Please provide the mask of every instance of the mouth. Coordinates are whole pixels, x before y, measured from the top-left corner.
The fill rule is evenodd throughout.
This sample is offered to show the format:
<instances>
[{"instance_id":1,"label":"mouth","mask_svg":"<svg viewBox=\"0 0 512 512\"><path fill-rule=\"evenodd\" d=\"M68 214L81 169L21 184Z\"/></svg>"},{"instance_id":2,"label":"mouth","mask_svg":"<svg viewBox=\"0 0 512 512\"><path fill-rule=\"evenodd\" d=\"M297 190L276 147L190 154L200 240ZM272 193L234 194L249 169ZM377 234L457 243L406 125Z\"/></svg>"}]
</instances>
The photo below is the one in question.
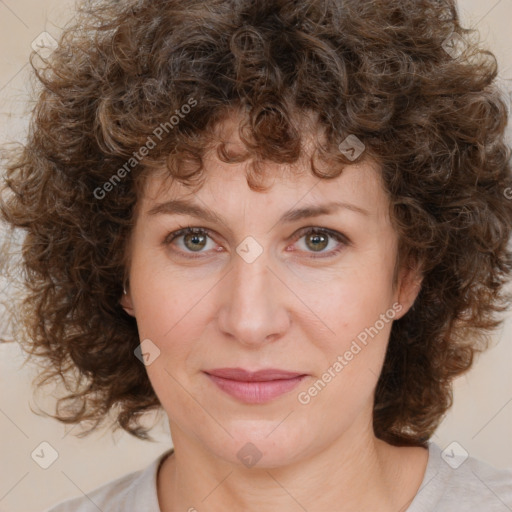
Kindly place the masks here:
<instances>
[{"instance_id":1,"label":"mouth","mask_svg":"<svg viewBox=\"0 0 512 512\"><path fill-rule=\"evenodd\" d=\"M268 402L294 389L308 375L277 369L268 369L252 372L239 368L223 368L219 369L209 370L204 372L208 377L219 389L240 401L249 404L260 404Z\"/></svg>"}]
</instances>

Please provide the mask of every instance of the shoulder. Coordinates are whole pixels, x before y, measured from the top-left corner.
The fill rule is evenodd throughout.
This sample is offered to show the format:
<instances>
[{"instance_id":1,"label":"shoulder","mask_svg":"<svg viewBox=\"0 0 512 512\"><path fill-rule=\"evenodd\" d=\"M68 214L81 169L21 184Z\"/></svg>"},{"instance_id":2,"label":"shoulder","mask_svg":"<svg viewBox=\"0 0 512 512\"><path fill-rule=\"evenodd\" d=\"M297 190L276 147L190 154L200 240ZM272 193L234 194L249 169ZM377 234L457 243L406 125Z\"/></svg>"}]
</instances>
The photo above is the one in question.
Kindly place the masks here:
<instances>
[{"instance_id":1,"label":"shoulder","mask_svg":"<svg viewBox=\"0 0 512 512\"><path fill-rule=\"evenodd\" d=\"M497 469L471 456L457 443L453 443L443 450L437 444L430 442L429 447L429 460L424 478L415 498L406 512L425 512L429 511L444 512L452 512L474 510L484 510L488 512L506 512L512 510L512 469Z\"/></svg>"},{"instance_id":2,"label":"shoulder","mask_svg":"<svg viewBox=\"0 0 512 512\"><path fill-rule=\"evenodd\" d=\"M144 510L148 512L160 512L158 503L157 488L157 474L159 465L172 450L161 455L146 468L141 470L130 473L105 484L81 496L63 501L44 512L99 512L124 512Z\"/></svg>"}]
</instances>

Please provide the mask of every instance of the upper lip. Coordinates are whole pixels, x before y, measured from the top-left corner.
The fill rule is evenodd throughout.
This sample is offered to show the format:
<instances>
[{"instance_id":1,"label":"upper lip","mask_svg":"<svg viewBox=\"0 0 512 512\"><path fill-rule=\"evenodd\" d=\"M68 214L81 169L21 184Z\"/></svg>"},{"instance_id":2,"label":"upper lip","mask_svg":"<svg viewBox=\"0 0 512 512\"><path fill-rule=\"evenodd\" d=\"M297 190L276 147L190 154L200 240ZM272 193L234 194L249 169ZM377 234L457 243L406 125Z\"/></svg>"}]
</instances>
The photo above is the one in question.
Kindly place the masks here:
<instances>
[{"instance_id":1,"label":"upper lip","mask_svg":"<svg viewBox=\"0 0 512 512\"><path fill-rule=\"evenodd\" d=\"M254 382L268 381L281 379L292 379L306 374L296 372L292 372L279 369L265 369L253 372L240 368L220 368L218 369L208 370L204 373L218 377L237 381Z\"/></svg>"}]
</instances>

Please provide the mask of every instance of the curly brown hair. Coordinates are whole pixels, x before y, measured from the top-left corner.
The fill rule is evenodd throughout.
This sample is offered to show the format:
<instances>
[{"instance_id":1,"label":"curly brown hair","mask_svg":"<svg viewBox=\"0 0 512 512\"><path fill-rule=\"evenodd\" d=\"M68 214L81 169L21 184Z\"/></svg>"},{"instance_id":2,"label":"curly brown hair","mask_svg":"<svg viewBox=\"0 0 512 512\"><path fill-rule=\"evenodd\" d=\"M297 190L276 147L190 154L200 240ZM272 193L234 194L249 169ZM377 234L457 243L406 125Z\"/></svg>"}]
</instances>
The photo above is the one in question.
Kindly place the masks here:
<instances>
[{"instance_id":1,"label":"curly brown hair","mask_svg":"<svg viewBox=\"0 0 512 512\"><path fill-rule=\"evenodd\" d=\"M64 30L59 46L45 63L30 61L41 85L26 144L19 151L9 153L1 206L2 217L12 226L26 231L22 252L26 293L20 305L21 342L29 354L41 356L43 367L38 384L61 379L68 392L58 400L54 417L67 423L92 422L91 432L111 409L118 408L115 425L144 440L151 437L141 423L143 413L161 408L144 367L133 354L139 342L136 322L119 304L129 264L127 246L146 177L163 163L170 175L190 187L202 185L204 152L213 145L224 160L251 159L246 176L252 190L263 190L258 164L265 161L292 164L302 155L304 134L293 121L299 114L313 114L326 139L310 158L312 172L321 179L336 178L351 161L337 148L350 133L365 143L364 157L378 161L390 201L390 215L399 237L399 262L404 265L421 262L423 285L412 309L393 324L387 354L374 397L374 432L379 438L396 445L425 445L452 403L452 379L471 368L475 354L489 346L489 334L500 325L512 298L503 291L512 271L512 253L507 245L512 231L512 202L505 197L512 184L510 151L503 136L507 122L506 105L496 84L497 64L492 53L481 48L474 31L462 28L454 1L426 0L147 0L118 1L85 2L78 10L76 23ZM214 130L235 108L245 115L239 131L248 152L230 156L223 145L215 143ZM319 170L318 159L331 162L329 174Z\"/></svg>"}]
</instances>

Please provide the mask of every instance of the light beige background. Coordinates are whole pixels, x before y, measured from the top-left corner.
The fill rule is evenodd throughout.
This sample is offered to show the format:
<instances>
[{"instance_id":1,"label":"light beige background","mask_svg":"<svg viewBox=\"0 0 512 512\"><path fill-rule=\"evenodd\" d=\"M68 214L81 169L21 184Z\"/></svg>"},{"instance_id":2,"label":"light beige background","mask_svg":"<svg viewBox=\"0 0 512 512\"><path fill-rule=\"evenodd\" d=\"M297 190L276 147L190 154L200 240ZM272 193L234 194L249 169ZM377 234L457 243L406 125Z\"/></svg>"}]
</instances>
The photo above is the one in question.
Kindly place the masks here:
<instances>
[{"instance_id":1,"label":"light beige background","mask_svg":"<svg viewBox=\"0 0 512 512\"><path fill-rule=\"evenodd\" d=\"M16 343L0 343L0 512L38 512L64 498L80 495L120 475L144 467L171 445L167 424L162 415L154 432L157 443L140 442L121 432L114 436L104 431L82 439L73 436L75 432L53 420L36 416L29 407L36 408L30 386L33 369L29 366L21 367L23 358ZM512 467L512 315L508 316L504 329L496 336L497 346L480 358L472 371L455 382L455 405L433 438L443 449L455 440L473 456L499 467ZM22 140L27 121L26 113L31 107L27 104L28 60L32 42L45 30L57 39L61 27L72 18L73 1L65 0L0 0L0 142ZM461 14L467 25L478 27L486 43L497 55L501 68L500 76L505 87L512 79L512 39L510 21L512 17L512 0L463 0L459 2ZM45 471L30 456L41 442L48 442L58 453L58 459ZM37 402L43 406L52 402L48 394Z\"/></svg>"}]
</instances>

